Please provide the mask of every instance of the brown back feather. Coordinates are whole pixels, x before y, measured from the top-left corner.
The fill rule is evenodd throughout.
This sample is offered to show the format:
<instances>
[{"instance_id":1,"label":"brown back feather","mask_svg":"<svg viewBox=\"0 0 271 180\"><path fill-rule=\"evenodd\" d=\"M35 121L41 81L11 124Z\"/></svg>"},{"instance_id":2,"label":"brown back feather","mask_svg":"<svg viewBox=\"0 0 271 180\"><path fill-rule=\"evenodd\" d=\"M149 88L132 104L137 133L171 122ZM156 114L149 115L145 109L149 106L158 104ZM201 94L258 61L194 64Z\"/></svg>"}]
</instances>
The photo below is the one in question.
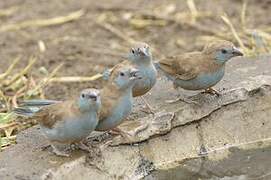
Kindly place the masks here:
<instances>
[{"instance_id":1,"label":"brown back feather","mask_svg":"<svg viewBox=\"0 0 271 180\"><path fill-rule=\"evenodd\" d=\"M78 106L76 105L74 101L66 101L64 102L55 104L47 106L43 108L34 115L33 118L34 118L42 125L46 127L51 128L59 121L66 120L64 119L75 117L79 115L80 113Z\"/></svg>"},{"instance_id":2,"label":"brown back feather","mask_svg":"<svg viewBox=\"0 0 271 180\"><path fill-rule=\"evenodd\" d=\"M224 65L222 64L217 63L214 57L216 50L225 47L233 46L234 45L230 42L222 40L212 42L206 45L202 52L196 52L186 53L181 55L169 57L161 60L160 62L159 60L160 68L166 73L179 79L185 80L189 80L194 78L198 76L200 73L213 72L219 68Z\"/></svg>"}]
</instances>

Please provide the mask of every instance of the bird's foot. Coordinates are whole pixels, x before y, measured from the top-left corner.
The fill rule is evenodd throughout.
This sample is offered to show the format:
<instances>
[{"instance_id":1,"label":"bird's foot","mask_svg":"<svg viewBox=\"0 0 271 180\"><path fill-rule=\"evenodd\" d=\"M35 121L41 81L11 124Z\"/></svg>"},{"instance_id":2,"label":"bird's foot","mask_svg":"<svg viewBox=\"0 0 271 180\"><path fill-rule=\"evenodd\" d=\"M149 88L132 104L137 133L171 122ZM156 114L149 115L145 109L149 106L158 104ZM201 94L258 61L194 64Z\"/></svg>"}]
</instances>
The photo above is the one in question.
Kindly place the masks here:
<instances>
[{"instance_id":1,"label":"bird's foot","mask_svg":"<svg viewBox=\"0 0 271 180\"><path fill-rule=\"evenodd\" d=\"M64 151L58 149L55 145L51 145L51 147L54 149L52 151L55 155L65 157L70 157L70 154Z\"/></svg>"},{"instance_id":2,"label":"bird's foot","mask_svg":"<svg viewBox=\"0 0 271 180\"><path fill-rule=\"evenodd\" d=\"M112 134L119 135L128 140L129 142L131 139L132 135L129 133L122 130L118 128L113 128L115 129L111 129L110 133Z\"/></svg>"},{"instance_id":3,"label":"bird's foot","mask_svg":"<svg viewBox=\"0 0 271 180\"><path fill-rule=\"evenodd\" d=\"M91 152L91 147L88 146L82 142L76 144L79 149L87 152Z\"/></svg>"},{"instance_id":4,"label":"bird's foot","mask_svg":"<svg viewBox=\"0 0 271 180\"><path fill-rule=\"evenodd\" d=\"M82 150L83 151L87 152L88 154L88 158L92 158L93 159L95 157L100 157L102 153L101 148L93 145L89 146L83 143L84 142L80 142L78 143L77 144L78 148Z\"/></svg>"},{"instance_id":5,"label":"bird's foot","mask_svg":"<svg viewBox=\"0 0 271 180\"><path fill-rule=\"evenodd\" d=\"M220 96L221 94L216 90L212 88L208 88L204 90L206 91L202 92L205 93L213 95Z\"/></svg>"},{"instance_id":6,"label":"bird's foot","mask_svg":"<svg viewBox=\"0 0 271 180\"><path fill-rule=\"evenodd\" d=\"M108 146L109 146L114 142L111 140L109 140L107 141L101 145L100 144L99 148L101 152L105 150Z\"/></svg>"},{"instance_id":7,"label":"bird's foot","mask_svg":"<svg viewBox=\"0 0 271 180\"><path fill-rule=\"evenodd\" d=\"M146 123L134 129L133 130L131 135L129 132L130 137L134 138L133 139L137 136L136 135L145 130L149 127L149 124Z\"/></svg>"},{"instance_id":8,"label":"bird's foot","mask_svg":"<svg viewBox=\"0 0 271 180\"><path fill-rule=\"evenodd\" d=\"M195 101L191 100L187 98L181 97L179 97L179 98L171 100L167 100L166 103L171 104L181 101L186 103L191 104L199 105L199 103Z\"/></svg>"},{"instance_id":9,"label":"bird's foot","mask_svg":"<svg viewBox=\"0 0 271 180\"><path fill-rule=\"evenodd\" d=\"M142 95L141 98L145 104L148 110L141 110L147 113L155 114L155 110L148 102Z\"/></svg>"},{"instance_id":10,"label":"bird's foot","mask_svg":"<svg viewBox=\"0 0 271 180\"><path fill-rule=\"evenodd\" d=\"M51 145L49 144L45 145L43 145L40 147L39 148L43 151L47 150Z\"/></svg>"},{"instance_id":11,"label":"bird's foot","mask_svg":"<svg viewBox=\"0 0 271 180\"><path fill-rule=\"evenodd\" d=\"M146 108L140 109L140 111L141 111L148 114L155 114L155 109L151 108L152 107L148 107Z\"/></svg>"}]
</instances>

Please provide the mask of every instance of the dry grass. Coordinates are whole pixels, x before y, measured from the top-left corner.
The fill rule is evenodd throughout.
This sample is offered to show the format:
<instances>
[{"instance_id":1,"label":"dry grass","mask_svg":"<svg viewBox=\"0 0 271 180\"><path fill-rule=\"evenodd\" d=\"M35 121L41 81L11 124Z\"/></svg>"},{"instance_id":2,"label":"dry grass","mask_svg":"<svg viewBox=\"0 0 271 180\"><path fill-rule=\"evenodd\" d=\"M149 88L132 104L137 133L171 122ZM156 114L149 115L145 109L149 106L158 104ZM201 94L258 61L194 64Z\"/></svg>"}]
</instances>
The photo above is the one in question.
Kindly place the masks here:
<instances>
[{"instance_id":1,"label":"dry grass","mask_svg":"<svg viewBox=\"0 0 271 180\"><path fill-rule=\"evenodd\" d=\"M240 47L247 56L254 56L260 54L270 53L271 47L271 27L265 27L262 29L248 29L246 25L246 19L247 1L245 0L240 11L240 18L241 26L235 26L227 15L212 14L212 12L200 11L193 0L187 0L188 11L182 12L175 12L173 7L168 7L168 12L162 14L157 11L142 11L133 13L133 10L128 18L129 24L134 27L134 30L141 29L151 26L165 26L169 23L173 23L208 34L210 36L204 36L205 41L215 38L221 38L233 41L238 43ZM0 74L0 97L1 103L0 112L0 149L5 147L15 142L16 134L19 130L29 126L29 123L20 123L16 121L14 115L10 111L13 107L17 106L17 100L22 99L36 97L43 97L43 88L50 83L64 83L92 81L96 80L102 77L102 73L89 77L55 77L57 72L62 65L57 66L50 74L45 77L34 78L31 74L31 69L37 60L35 57L30 57L27 66L20 70L16 69L16 65L20 62L21 57L17 57L12 62L6 72ZM62 16L46 19L28 20L12 24L1 24L0 29L0 33L4 33L8 31L18 31L27 28L41 28L56 25L61 25L68 22L80 19L84 14L83 10L70 13L66 16ZM135 40L122 31L116 28L111 20L112 11L118 11L118 9L112 9L108 8L103 10L100 16L94 20L98 26L113 34L117 38L121 39L128 45L135 42ZM211 27L205 26L201 23L201 19L218 17L220 16L228 30L219 32L218 30ZM7 17L15 13L19 7L12 7L8 9L0 10L0 17L3 16ZM39 41L39 48L41 53L47 50L43 41ZM110 54L112 52L106 52L102 49L94 49L93 51ZM186 42L177 42L181 45Z\"/></svg>"},{"instance_id":2,"label":"dry grass","mask_svg":"<svg viewBox=\"0 0 271 180\"><path fill-rule=\"evenodd\" d=\"M49 19L45 19L29 20L17 23L12 24L8 24L0 26L0 32L10 31L14 30L18 30L31 27L46 27L50 26L63 24L65 23L79 19L83 14L84 16L84 11L82 10L78 10L80 11L73 12L69 14L66 16L62 16L56 17Z\"/></svg>"},{"instance_id":3,"label":"dry grass","mask_svg":"<svg viewBox=\"0 0 271 180\"><path fill-rule=\"evenodd\" d=\"M56 74L63 64L61 64L54 69L51 74L41 79L40 78L38 84L31 74L31 69L37 60L35 57L31 57L26 67L20 70L15 70L16 65L20 62L21 57L16 57L6 71L0 75L0 98L1 102L0 113L0 150L13 143L15 143L16 136L16 132L29 126L29 123L19 122L17 121L11 111L13 107L17 107L17 99L23 98L24 99L28 99L34 97L43 97L43 89L51 80ZM3 33L7 31L13 31L22 29L27 28L38 28L56 25L60 25L65 23L79 19L84 13L83 9L72 13L71 13L66 16L62 16L56 17L49 19L45 19L29 20L17 23L1 25L0 28L0 33ZM17 11L19 7L10 7L12 8L4 9L0 10L0 16L9 16L13 14ZM39 42L40 51L42 52L46 50L43 42Z\"/></svg>"},{"instance_id":4,"label":"dry grass","mask_svg":"<svg viewBox=\"0 0 271 180\"><path fill-rule=\"evenodd\" d=\"M52 77L55 76L56 72L61 68L62 64L58 66L47 76L39 79L39 83L36 83L36 80L32 77L31 73L31 69L37 60L36 58L32 57L30 58L28 63L26 67L20 70L15 70L16 66L20 62L20 57L18 57L13 60L13 63L9 67L4 73L0 74L0 98L1 102L0 115L0 147L3 148L15 142L16 136L14 132L16 132L29 126L29 122L18 122L12 112L11 113L12 108L17 106L17 100L21 98L28 99L34 97L43 97L43 91L42 93L43 88L47 85Z\"/></svg>"}]
</instances>

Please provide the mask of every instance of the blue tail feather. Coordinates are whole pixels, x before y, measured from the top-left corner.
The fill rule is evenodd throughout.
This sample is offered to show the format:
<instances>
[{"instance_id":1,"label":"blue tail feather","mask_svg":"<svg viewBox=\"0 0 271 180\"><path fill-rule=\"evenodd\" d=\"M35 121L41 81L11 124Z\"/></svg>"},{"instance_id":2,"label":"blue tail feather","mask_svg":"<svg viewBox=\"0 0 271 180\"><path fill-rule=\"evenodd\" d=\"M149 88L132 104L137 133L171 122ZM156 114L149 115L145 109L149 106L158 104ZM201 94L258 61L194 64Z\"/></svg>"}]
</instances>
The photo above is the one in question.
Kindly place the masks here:
<instances>
[{"instance_id":1,"label":"blue tail feather","mask_svg":"<svg viewBox=\"0 0 271 180\"><path fill-rule=\"evenodd\" d=\"M40 108L36 109L38 108L31 108L23 107L20 107L13 109L12 112L19 116L24 116L29 117L33 116L36 112L40 110Z\"/></svg>"},{"instance_id":2,"label":"blue tail feather","mask_svg":"<svg viewBox=\"0 0 271 180\"><path fill-rule=\"evenodd\" d=\"M43 99L34 99L32 100L26 100L21 102L20 105L20 106L27 107L34 107L32 106L36 107L45 106L58 103L62 101L51 100Z\"/></svg>"},{"instance_id":3,"label":"blue tail feather","mask_svg":"<svg viewBox=\"0 0 271 180\"><path fill-rule=\"evenodd\" d=\"M30 117L32 116L42 108L42 107L61 102L61 101L52 100L42 99L34 99L32 100L27 100L20 102L19 107L16 108L12 110L16 115Z\"/></svg>"}]
</instances>

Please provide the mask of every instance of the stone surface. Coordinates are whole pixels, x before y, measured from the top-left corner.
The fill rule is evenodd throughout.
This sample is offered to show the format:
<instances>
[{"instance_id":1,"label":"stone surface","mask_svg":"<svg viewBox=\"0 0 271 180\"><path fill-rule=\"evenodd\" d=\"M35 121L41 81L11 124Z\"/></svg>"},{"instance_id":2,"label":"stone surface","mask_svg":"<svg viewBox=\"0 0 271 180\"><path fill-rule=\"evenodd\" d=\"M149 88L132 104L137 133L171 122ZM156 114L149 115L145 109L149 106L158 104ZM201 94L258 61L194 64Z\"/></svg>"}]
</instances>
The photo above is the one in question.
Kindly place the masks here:
<instances>
[{"instance_id":1,"label":"stone surface","mask_svg":"<svg viewBox=\"0 0 271 180\"><path fill-rule=\"evenodd\" d=\"M120 127L136 136L128 141L119 137L113 138L113 146L103 149L100 157L90 159L84 152L74 151L71 158L61 158L50 154L48 150L43 151L39 148L47 143L35 126L19 134L17 144L0 153L0 179L88 179L93 176L97 179L139 179L145 177L149 179L161 179L168 176L186 178L191 176L205 179L226 178L236 178L258 177L271 171L269 163L260 163L270 158L271 130L270 118L271 114L271 57L259 57L255 59L249 59L237 58L228 63L226 77L215 87L223 94L219 97L208 95L173 90L170 82L160 79L154 89L145 97L156 107L157 112L154 116L141 112L142 107L136 106L131 119ZM165 100L177 98L178 93L192 94L192 100L197 101L200 105L188 104L181 102L166 104ZM245 167L250 163L253 168L257 163L262 164L262 171L256 170L252 171ZM240 165L233 160L240 156ZM212 176L207 176L205 172L213 172ZM98 135L97 140L104 135ZM179 177L178 171L183 172ZM202 168L204 163L207 167ZM256 158L249 159L248 156ZM137 99L138 104L142 103ZM262 150L266 153L261 154Z\"/></svg>"}]
</instances>

